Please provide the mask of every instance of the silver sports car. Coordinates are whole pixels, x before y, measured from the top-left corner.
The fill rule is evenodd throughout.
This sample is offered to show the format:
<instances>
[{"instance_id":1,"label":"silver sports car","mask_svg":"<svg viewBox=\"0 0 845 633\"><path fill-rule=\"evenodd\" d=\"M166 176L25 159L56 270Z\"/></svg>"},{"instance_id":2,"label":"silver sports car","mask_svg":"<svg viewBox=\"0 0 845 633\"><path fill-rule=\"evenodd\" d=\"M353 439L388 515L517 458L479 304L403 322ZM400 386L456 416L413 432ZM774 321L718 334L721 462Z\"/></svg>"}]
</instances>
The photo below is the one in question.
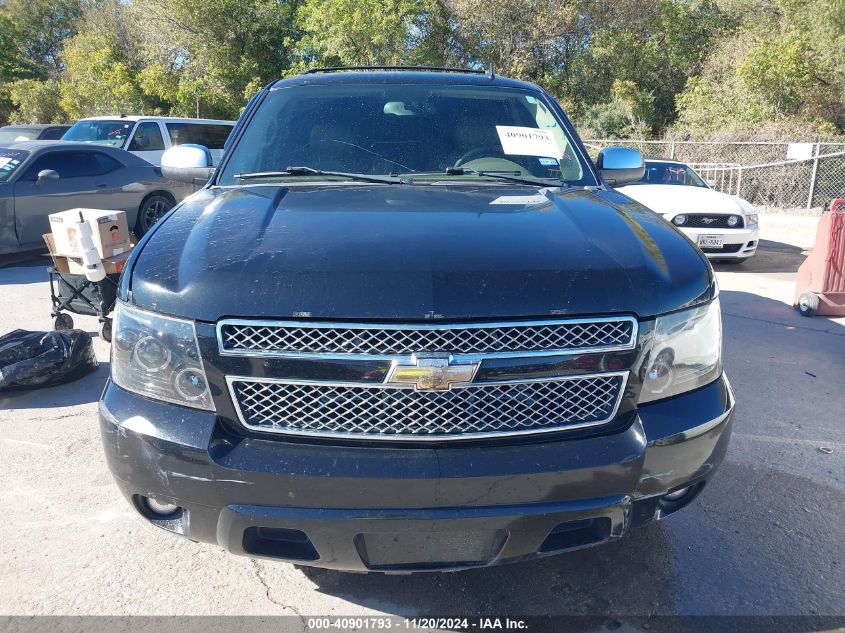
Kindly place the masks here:
<instances>
[{"instance_id":1,"label":"silver sports car","mask_svg":"<svg viewBox=\"0 0 845 633\"><path fill-rule=\"evenodd\" d=\"M23 141L0 144L0 255L43 248L42 235L50 231L48 214L77 207L126 211L129 225L139 237L158 219L198 187L164 178L159 168L121 149L62 141Z\"/></svg>"}]
</instances>

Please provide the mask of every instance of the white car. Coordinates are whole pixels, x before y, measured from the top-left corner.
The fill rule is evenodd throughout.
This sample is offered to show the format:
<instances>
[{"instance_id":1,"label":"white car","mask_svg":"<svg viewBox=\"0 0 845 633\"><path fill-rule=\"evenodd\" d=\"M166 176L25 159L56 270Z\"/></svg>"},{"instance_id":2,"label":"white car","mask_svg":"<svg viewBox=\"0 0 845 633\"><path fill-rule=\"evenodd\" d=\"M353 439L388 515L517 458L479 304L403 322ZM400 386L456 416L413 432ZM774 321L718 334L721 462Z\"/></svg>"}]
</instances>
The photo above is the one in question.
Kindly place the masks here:
<instances>
[{"instance_id":1,"label":"white car","mask_svg":"<svg viewBox=\"0 0 845 633\"><path fill-rule=\"evenodd\" d=\"M619 191L661 215L680 229L711 259L727 262L741 263L755 254L759 240L758 216L753 206L741 198L715 191L688 165L677 161L646 159L645 164L645 174L641 180L618 188Z\"/></svg>"},{"instance_id":2,"label":"white car","mask_svg":"<svg viewBox=\"0 0 845 633\"><path fill-rule=\"evenodd\" d=\"M155 165L160 165L161 157L164 151L174 146L185 144L197 144L205 146L210 150L215 166L223 156L224 144L234 126L235 121L164 117L130 116L121 115L81 119L67 130L61 139L109 145L126 150Z\"/></svg>"}]
</instances>

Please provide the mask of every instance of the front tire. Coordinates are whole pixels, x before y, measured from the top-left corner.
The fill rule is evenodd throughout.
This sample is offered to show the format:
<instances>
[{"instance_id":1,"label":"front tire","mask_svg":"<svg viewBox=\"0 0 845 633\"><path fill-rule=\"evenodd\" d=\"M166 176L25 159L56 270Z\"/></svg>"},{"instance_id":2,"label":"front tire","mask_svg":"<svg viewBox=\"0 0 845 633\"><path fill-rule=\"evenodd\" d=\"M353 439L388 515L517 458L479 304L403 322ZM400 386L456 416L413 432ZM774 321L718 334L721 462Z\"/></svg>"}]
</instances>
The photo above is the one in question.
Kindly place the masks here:
<instances>
[{"instance_id":1,"label":"front tire","mask_svg":"<svg viewBox=\"0 0 845 633\"><path fill-rule=\"evenodd\" d=\"M154 194L144 199L139 209L138 215L135 228L135 232L138 237L142 236L175 205L175 202L167 196L160 194Z\"/></svg>"}]
</instances>

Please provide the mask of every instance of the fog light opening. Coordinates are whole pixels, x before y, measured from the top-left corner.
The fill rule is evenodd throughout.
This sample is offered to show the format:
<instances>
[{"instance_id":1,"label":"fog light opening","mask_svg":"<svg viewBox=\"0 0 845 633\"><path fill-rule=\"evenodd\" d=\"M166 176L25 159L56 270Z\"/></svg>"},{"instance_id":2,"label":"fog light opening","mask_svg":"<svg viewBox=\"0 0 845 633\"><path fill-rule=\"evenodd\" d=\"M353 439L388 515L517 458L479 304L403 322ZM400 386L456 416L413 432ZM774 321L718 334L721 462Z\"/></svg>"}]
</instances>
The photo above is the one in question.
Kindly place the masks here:
<instances>
[{"instance_id":1,"label":"fog light opening","mask_svg":"<svg viewBox=\"0 0 845 633\"><path fill-rule=\"evenodd\" d=\"M659 498L660 517L666 516L690 504L698 495L701 491L705 482L701 482L670 491Z\"/></svg>"},{"instance_id":2,"label":"fog light opening","mask_svg":"<svg viewBox=\"0 0 845 633\"><path fill-rule=\"evenodd\" d=\"M181 507L171 503L162 501L149 497L142 497L142 503L152 516L158 519L172 518L181 512Z\"/></svg>"},{"instance_id":3,"label":"fog light opening","mask_svg":"<svg viewBox=\"0 0 845 633\"><path fill-rule=\"evenodd\" d=\"M688 486L667 494L662 497L667 501L672 502L678 501L683 498L689 492L691 487Z\"/></svg>"}]
</instances>

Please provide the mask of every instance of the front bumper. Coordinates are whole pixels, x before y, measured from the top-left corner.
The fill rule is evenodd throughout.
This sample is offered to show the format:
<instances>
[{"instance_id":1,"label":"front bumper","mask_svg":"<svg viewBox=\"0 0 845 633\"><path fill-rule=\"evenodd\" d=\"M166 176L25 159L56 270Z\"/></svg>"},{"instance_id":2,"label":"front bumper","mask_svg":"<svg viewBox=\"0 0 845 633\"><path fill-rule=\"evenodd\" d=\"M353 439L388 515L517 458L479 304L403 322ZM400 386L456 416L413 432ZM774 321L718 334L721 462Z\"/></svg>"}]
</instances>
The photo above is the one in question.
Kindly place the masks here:
<instances>
[{"instance_id":1,"label":"front bumper","mask_svg":"<svg viewBox=\"0 0 845 633\"><path fill-rule=\"evenodd\" d=\"M723 458L730 432L734 400L726 379L722 377L710 385L680 396L640 407L630 427L612 434L579 439L460 446L446 444L428 447L324 444L227 435L214 414L149 400L108 384L100 402L100 423L108 464L126 498L152 523L190 538L218 544L234 553L344 570L409 571L464 568L509 562L575 549L619 538L629 529L658 519L682 506L695 496ZM181 509L169 517L155 517L143 503L145 497L178 505ZM667 501L664 494L692 485L682 500Z\"/></svg>"},{"instance_id":2,"label":"front bumper","mask_svg":"<svg viewBox=\"0 0 845 633\"><path fill-rule=\"evenodd\" d=\"M694 244L699 245L699 236L719 235L723 237L723 247L719 249L702 249L706 256L711 259L743 259L753 256L756 252L759 242L759 228L730 229L718 228L714 229L698 228L690 228L678 227Z\"/></svg>"}]
</instances>

